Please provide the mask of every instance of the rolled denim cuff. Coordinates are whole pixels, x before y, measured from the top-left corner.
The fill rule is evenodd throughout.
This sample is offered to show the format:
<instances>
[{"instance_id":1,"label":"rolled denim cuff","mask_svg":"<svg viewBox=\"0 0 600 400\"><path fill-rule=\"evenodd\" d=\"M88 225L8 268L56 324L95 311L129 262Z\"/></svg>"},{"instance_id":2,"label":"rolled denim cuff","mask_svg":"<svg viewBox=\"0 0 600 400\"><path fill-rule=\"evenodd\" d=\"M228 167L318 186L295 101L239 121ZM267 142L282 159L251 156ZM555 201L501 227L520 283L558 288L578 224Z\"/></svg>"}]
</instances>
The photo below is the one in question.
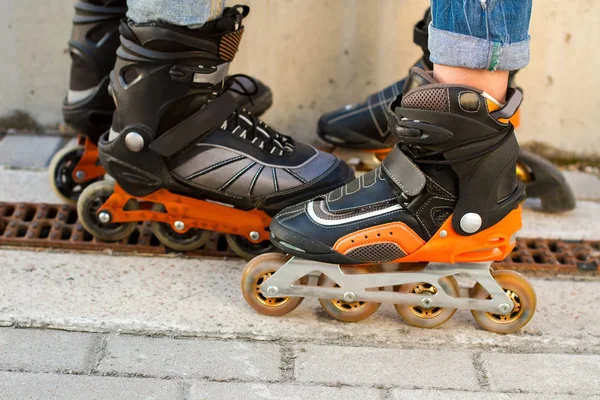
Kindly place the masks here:
<instances>
[{"instance_id":1,"label":"rolled denim cuff","mask_svg":"<svg viewBox=\"0 0 600 400\"><path fill-rule=\"evenodd\" d=\"M193 29L198 28L207 22L211 21L220 17L224 8L225 0L179 0L175 1L153 0L128 0L128 8L127 17L137 23L145 23L159 21L169 23L174 25L183 26Z\"/></svg>"},{"instance_id":2,"label":"rolled denim cuff","mask_svg":"<svg viewBox=\"0 0 600 400\"><path fill-rule=\"evenodd\" d=\"M523 68L529 63L530 55L529 44L530 38L520 42L505 44L471 36L434 28L430 23L428 45L431 54L430 59L435 64L478 69L484 69L492 71L499 70L507 70L511 71Z\"/></svg>"}]
</instances>

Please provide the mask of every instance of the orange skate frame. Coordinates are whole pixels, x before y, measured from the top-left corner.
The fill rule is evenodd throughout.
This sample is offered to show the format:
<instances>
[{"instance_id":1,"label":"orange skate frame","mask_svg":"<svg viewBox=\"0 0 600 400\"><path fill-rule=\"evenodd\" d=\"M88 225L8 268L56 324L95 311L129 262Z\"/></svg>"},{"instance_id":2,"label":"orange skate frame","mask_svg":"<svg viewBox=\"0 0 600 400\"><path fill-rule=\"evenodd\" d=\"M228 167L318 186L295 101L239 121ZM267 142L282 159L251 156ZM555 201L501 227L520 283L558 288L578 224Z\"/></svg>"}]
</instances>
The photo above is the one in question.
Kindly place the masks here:
<instances>
[{"instance_id":1,"label":"orange skate frame","mask_svg":"<svg viewBox=\"0 0 600 400\"><path fill-rule=\"evenodd\" d=\"M104 176L106 172L99 162L99 158L97 146L87 139L85 135L78 135L78 144L84 146L84 153L72 172L72 179L79 184L95 180ZM78 173L81 178L77 177Z\"/></svg>"},{"instance_id":2,"label":"orange skate frame","mask_svg":"<svg viewBox=\"0 0 600 400\"><path fill-rule=\"evenodd\" d=\"M161 189L147 196L141 197L132 196L124 191L119 185L115 184L113 193L98 211L98 213L105 211L111 214L111 223L121 223L147 221L156 221L169 224L175 232L184 233L193 228L232 234L242 236L255 244L269 239L270 235L268 229L271 219L265 212L257 209L246 211L213 202L191 198L173 193L165 189ZM136 200L141 208L136 210L126 210L125 206L131 200ZM167 212L152 210L152 204L162 204ZM175 224L178 220L184 223L184 229L177 229Z\"/></svg>"}]
</instances>

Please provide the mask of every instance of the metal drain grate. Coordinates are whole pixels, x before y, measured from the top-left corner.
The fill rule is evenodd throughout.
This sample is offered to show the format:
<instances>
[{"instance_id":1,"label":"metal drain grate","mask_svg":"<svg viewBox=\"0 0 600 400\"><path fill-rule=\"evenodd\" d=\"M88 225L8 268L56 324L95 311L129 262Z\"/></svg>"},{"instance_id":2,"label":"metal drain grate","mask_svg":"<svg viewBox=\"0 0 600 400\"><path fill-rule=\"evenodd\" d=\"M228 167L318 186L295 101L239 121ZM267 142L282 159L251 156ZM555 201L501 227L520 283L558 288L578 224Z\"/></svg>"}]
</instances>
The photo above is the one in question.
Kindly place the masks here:
<instances>
[{"instance_id":1,"label":"metal drain grate","mask_svg":"<svg viewBox=\"0 0 600 400\"><path fill-rule=\"evenodd\" d=\"M108 249L118 253L129 253L163 255L169 252L152 233L147 222L139 225L137 230L130 237L119 242L110 243L97 240L88 233L77 220L76 208L68 205L55 205L31 203L0 203L0 245L34 248L49 248L101 252ZM543 239L518 239L515 249L504 261L495 264L499 267L534 274L600 274L600 241L570 241ZM208 256L227 257L238 257L229 247L223 236L215 233L205 248L185 254L192 257Z\"/></svg>"},{"instance_id":2,"label":"metal drain grate","mask_svg":"<svg viewBox=\"0 0 600 400\"><path fill-rule=\"evenodd\" d=\"M11 246L19 246L33 248L49 248L88 251L104 251L108 249L115 252L124 253L155 254L166 254L170 252L158 240L150 230L150 222L139 224L137 229L129 237L118 242L104 242L96 239L78 222L76 208L68 205L55 205L32 203L0 203L0 245ZM208 244L201 250L187 253L191 256L223 256L238 257L228 247L225 238L215 233Z\"/></svg>"},{"instance_id":3,"label":"metal drain grate","mask_svg":"<svg viewBox=\"0 0 600 400\"><path fill-rule=\"evenodd\" d=\"M512 252L504 261L497 263L497 265L508 269L512 269L524 272L543 272L559 274L586 273L596 273L600 272L600 241L572 241L549 239L526 239L522 238L517 240L517 244Z\"/></svg>"}]
</instances>

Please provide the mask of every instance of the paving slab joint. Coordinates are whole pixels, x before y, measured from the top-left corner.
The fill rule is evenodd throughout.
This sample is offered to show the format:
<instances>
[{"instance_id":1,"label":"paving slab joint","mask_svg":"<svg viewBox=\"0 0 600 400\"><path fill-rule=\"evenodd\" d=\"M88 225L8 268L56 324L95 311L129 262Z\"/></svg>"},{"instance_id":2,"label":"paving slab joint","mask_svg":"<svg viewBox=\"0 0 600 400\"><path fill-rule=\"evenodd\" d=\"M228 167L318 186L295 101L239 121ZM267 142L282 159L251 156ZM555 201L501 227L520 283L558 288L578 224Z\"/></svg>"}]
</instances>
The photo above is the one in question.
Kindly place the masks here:
<instances>
[{"instance_id":1,"label":"paving slab joint","mask_svg":"<svg viewBox=\"0 0 600 400\"><path fill-rule=\"evenodd\" d=\"M179 382L180 393L180 397L184 400L191 400L192 398L192 392L191 394L192 388L192 383L189 381L183 380Z\"/></svg>"},{"instance_id":2,"label":"paving slab joint","mask_svg":"<svg viewBox=\"0 0 600 400\"><path fill-rule=\"evenodd\" d=\"M90 355L89 357L91 361L91 367L89 370L89 374L94 374L98 372L98 368L100 364L104 358L106 354L107 342L107 335L98 335L94 338L94 342L90 350Z\"/></svg>"},{"instance_id":3,"label":"paving slab joint","mask_svg":"<svg viewBox=\"0 0 600 400\"><path fill-rule=\"evenodd\" d=\"M485 368L484 363L482 357L482 352L474 352L471 357L474 368L476 372L477 378L479 385L482 390L490 390L489 376Z\"/></svg>"},{"instance_id":4,"label":"paving slab joint","mask_svg":"<svg viewBox=\"0 0 600 400\"><path fill-rule=\"evenodd\" d=\"M286 343L282 343L280 347L281 360L280 365L281 372L282 376L282 380L285 382L295 381L295 362L296 356L292 345Z\"/></svg>"}]
</instances>

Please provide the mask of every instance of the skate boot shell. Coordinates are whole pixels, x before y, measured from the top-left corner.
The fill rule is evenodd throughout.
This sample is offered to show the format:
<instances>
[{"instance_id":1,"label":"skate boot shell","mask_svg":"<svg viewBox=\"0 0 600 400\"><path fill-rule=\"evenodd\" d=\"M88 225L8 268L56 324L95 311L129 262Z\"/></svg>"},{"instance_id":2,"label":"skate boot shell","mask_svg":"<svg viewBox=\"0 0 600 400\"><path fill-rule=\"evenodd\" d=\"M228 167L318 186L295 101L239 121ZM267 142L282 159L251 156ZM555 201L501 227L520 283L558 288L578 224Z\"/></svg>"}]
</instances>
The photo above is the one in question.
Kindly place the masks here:
<instances>
[{"instance_id":1,"label":"skate boot shell","mask_svg":"<svg viewBox=\"0 0 600 400\"><path fill-rule=\"evenodd\" d=\"M110 130L101 137L98 144L101 163L116 183L100 182L86 188L78 202L78 215L84 227L98 239L110 241L122 240L131 233L139 222L151 221L153 232L162 244L176 251L191 251L204 245L213 231L224 233L231 248L243 257L250 258L272 248L268 229L271 217L283 208L328 191L354 178L352 169L335 157L275 131L239 105L232 91L235 82L227 77L229 63L233 60L244 29L242 21L249 11L248 6L225 8L223 17L194 30L161 23L144 24L122 23L121 28L121 45L111 79L110 89L117 107Z\"/></svg>"},{"instance_id":2,"label":"skate boot shell","mask_svg":"<svg viewBox=\"0 0 600 400\"><path fill-rule=\"evenodd\" d=\"M49 167L50 183L57 195L66 203L75 203L82 191L86 186L103 178L104 170L98 161L97 146L98 137L110 127L114 107L114 103L107 90L109 83L108 75L114 64L119 43L118 27L121 19L125 17L127 9L125 0L84 0L76 2L71 38L69 42L69 50L72 62L70 73L69 91L63 102L63 120L78 133L77 145L66 147L54 155Z\"/></svg>"},{"instance_id":3,"label":"skate boot shell","mask_svg":"<svg viewBox=\"0 0 600 400\"><path fill-rule=\"evenodd\" d=\"M317 297L327 314L343 321L358 321L373 313L381 302L394 303L400 316L413 326L434 327L446 321L458 308L469 309L483 328L496 332L507 333L516 331L529 321L535 310L535 292L524 276L508 271L491 271L491 263L505 258L514 247L517 231L522 227L520 203L525 195L524 184L516 178L516 162L519 148L509 119L517 111L522 97L519 91L510 88L504 108L494 109L485 94L471 87L437 84L430 73L414 67L409 79L409 89L389 106L390 129L399 141L380 166L340 188L284 210L273 219L270 229L273 244L289 255L263 255L248 264L242 277L242 289L247 302L260 313L275 315L297 303L304 297ZM455 278L456 274L466 274L477 281L468 298L462 298Z\"/></svg>"},{"instance_id":4,"label":"skate boot shell","mask_svg":"<svg viewBox=\"0 0 600 400\"><path fill-rule=\"evenodd\" d=\"M75 3L75 15L73 19L72 37L69 42L70 53L72 61L70 76L69 91L63 103L63 116L65 123L78 133L77 144L64 148L55 154L49 166L49 175L51 186L59 197L65 202L74 204L85 187L104 178L105 171L98 159L97 145L100 135L109 130L115 108L114 101L108 92L109 74L115 63L117 50L119 46L119 23L126 15L127 8L125 0L83 0ZM272 93L265 84L244 74L238 74L227 78L231 80L230 90L242 107L258 116L264 113L272 104Z\"/></svg>"},{"instance_id":5,"label":"skate boot shell","mask_svg":"<svg viewBox=\"0 0 600 400\"><path fill-rule=\"evenodd\" d=\"M368 97L363 103L348 105L338 110L327 113L320 118L317 131L320 138L327 143L329 150L359 171L368 171L377 167L390 150L396 137L387 129L386 108L403 90L407 78L405 78ZM525 150L520 150L517 166L518 177L527 184L527 197L541 199L541 209L546 212L564 212L575 208L576 204L572 191L559 169L548 161ZM413 31L413 40L423 51L422 57L414 66L427 70L433 70L433 65L429 59L428 42L428 27L431 20L430 12L428 9L423 19L416 24ZM520 124L520 110L510 118L516 129ZM517 71L510 71L509 87L516 87L514 81Z\"/></svg>"}]
</instances>

